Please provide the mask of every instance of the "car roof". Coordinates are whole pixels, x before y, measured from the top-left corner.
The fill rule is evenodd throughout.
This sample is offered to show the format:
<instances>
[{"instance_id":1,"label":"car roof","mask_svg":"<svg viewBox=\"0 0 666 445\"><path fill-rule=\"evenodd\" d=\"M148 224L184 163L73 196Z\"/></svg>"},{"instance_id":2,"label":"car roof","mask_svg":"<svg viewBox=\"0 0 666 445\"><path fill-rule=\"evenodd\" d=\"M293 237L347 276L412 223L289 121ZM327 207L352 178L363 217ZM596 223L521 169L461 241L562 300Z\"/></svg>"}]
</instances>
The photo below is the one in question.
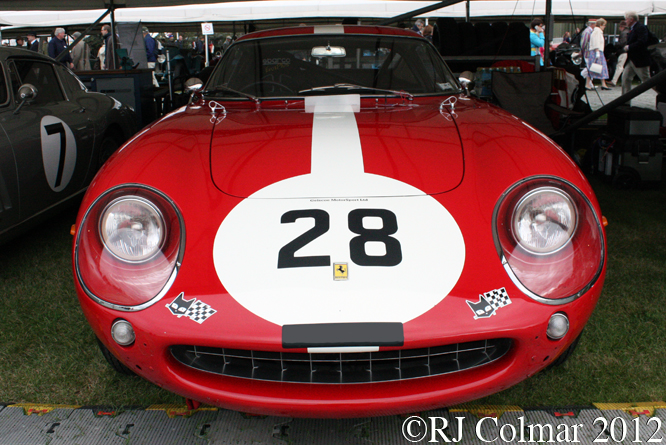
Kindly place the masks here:
<instances>
[{"instance_id":1,"label":"car roof","mask_svg":"<svg viewBox=\"0 0 666 445\"><path fill-rule=\"evenodd\" d=\"M379 26L351 25L323 25L321 26L302 26L285 28L281 28L255 32L247 34L239 38L238 41L269 37L316 34L349 34L386 35L416 37L422 37L414 31L404 29L391 27Z\"/></svg>"},{"instance_id":2,"label":"car roof","mask_svg":"<svg viewBox=\"0 0 666 445\"><path fill-rule=\"evenodd\" d=\"M54 61L51 58L43 54L23 48L11 47L0 47L0 60L5 60L10 57L16 56L23 57L40 58L45 60Z\"/></svg>"}]
</instances>

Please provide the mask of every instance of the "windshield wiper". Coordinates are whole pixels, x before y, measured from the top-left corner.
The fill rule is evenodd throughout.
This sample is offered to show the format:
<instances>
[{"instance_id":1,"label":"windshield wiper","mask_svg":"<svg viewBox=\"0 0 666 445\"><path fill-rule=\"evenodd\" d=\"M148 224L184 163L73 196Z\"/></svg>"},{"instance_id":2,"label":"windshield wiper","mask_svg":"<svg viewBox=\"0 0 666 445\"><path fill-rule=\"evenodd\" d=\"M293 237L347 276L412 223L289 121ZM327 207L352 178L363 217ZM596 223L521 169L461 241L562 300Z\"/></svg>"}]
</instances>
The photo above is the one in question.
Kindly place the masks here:
<instances>
[{"instance_id":1,"label":"windshield wiper","mask_svg":"<svg viewBox=\"0 0 666 445\"><path fill-rule=\"evenodd\" d=\"M354 84L346 83L337 83L333 85L324 86L301 90L300 89L299 94L311 92L323 91L331 89L363 90L368 91L373 91L381 93L384 93L411 100L415 97L412 94L405 91L401 91L371 87L368 87Z\"/></svg>"},{"instance_id":2,"label":"windshield wiper","mask_svg":"<svg viewBox=\"0 0 666 445\"><path fill-rule=\"evenodd\" d=\"M215 93L222 92L229 92L253 100L255 104L259 105L259 98L253 95L239 91L223 85L219 85L214 88L207 90L202 93L204 97Z\"/></svg>"}]
</instances>

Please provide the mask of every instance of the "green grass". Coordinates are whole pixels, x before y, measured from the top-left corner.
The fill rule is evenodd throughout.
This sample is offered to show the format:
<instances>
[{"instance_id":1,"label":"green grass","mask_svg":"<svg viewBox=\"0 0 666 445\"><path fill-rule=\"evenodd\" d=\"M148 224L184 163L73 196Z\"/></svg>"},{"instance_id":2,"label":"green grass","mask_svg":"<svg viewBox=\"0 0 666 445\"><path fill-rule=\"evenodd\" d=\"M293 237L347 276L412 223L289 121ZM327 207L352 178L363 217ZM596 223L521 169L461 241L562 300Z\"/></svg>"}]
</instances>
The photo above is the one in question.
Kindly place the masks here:
<instances>
[{"instance_id":1,"label":"green grass","mask_svg":"<svg viewBox=\"0 0 666 445\"><path fill-rule=\"evenodd\" d=\"M475 402L526 406L584 405L596 402L629 402L666 400L666 244L666 185L657 190L618 191L596 178L591 178L604 214L608 219L608 271L603 293L575 354L561 367L543 372L505 391ZM24 402L83 405L136 406L164 403L183 403L181 398L137 377L119 375L108 366L96 346L93 334L81 312L75 293L71 269L71 236L68 231L76 216L73 209L0 248L0 402Z\"/></svg>"}]
</instances>

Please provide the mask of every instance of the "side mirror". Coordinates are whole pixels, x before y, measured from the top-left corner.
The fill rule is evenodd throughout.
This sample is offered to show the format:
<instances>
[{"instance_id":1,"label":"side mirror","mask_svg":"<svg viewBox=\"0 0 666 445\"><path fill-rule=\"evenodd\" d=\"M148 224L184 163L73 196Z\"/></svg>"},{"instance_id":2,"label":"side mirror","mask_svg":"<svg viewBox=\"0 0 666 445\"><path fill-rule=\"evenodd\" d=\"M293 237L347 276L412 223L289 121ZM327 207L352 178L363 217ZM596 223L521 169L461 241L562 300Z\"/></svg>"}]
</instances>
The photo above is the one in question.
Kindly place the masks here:
<instances>
[{"instance_id":1,"label":"side mirror","mask_svg":"<svg viewBox=\"0 0 666 445\"><path fill-rule=\"evenodd\" d=\"M203 81L197 78L190 78L185 81L184 86L185 91L192 93L202 88L203 86Z\"/></svg>"},{"instance_id":2,"label":"side mirror","mask_svg":"<svg viewBox=\"0 0 666 445\"><path fill-rule=\"evenodd\" d=\"M31 84L24 84L19 88L18 93L19 98L21 101L25 101L30 100L35 98L38 92L38 90Z\"/></svg>"},{"instance_id":3,"label":"side mirror","mask_svg":"<svg viewBox=\"0 0 666 445\"><path fill-rule=\"evenodd\" d=\"M463 71L459 77L459 81L465 92L468 97L470 95L470 91L474 89L475 85L474 76L472 72L468 71Z\"/></svg>"},{"instance_id":4,"label":"side mirror","mask_svg":"<svg viewBox=\"0 0 666 445\"><path fill-rule=\"evenodd\" d=\"M38 91L36 87L31 84L24 84L19 87L18 92L18 98L20 101L19 105L13 114L18 114L27 101L31 100L36 98Z\"/></svg>"}]
</instances>

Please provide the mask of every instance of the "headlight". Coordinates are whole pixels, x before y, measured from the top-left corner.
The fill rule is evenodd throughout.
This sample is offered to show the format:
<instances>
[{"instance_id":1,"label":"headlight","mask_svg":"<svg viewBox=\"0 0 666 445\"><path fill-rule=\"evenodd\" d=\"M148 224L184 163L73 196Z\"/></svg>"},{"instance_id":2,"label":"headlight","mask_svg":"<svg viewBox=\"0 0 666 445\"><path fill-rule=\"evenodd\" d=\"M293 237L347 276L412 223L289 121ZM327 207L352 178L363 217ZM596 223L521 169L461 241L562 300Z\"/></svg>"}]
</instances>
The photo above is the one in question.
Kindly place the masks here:
<instances>
[{"instance_id":1,"label":"headlight","mask_svg":"<svg viewBox=\"0 0 666 445\"><path fill-rule=\"evenodd\" d=\"M174 202L157 190L140 185L125 185L109 190L97 198L87 210L78 224L74 254L76 274L80 284L88 296L102 305L118 310L132 311L144 309L158 301L168 290L175 279L184 254L185 240L184 222Z\"/></svg>"},{"instance_id":2,"label":"headlight","mask_svg":"<svg viewBox=\"0 0 666 445\"><path fill-rule=\"evenodd\" d=\"M602 272L605 257L603 233L600 220L586 196L572 185L559 178L529 178L512 186L499 199L494 215L493 233L499 257L512 280L527 295L542 302L556 304L571 301L584 293L595 282Z\"/></svg>"},{"instance_id":3,"label":"headlight","mask_svg":"<svg viewBox=\"0 0 666 445\"><path fill-rule=\"evenodd\" d=\"M129 262L144 262L155 256L160 250L163 245L165 236L165 223L161 212L151 203L143 198L135 196L119 198L111 202L104 210L100 219L100 235L106 248L118 259Z\"/></svg>"},{"instance_id":4,"label":"headlight","mask_svg":"<svg viewBox=\"0 0 666 445\"><path fill-rule=\"evenodd\" d=\"M569 243L576 228L577 220L577 210L569 196L562 191L552 187L543 187L530 192L524 196L516 206L513 216L513 234L519 245L529 252L538 255L555 253Z\"/></svg>"}]
</instances>

